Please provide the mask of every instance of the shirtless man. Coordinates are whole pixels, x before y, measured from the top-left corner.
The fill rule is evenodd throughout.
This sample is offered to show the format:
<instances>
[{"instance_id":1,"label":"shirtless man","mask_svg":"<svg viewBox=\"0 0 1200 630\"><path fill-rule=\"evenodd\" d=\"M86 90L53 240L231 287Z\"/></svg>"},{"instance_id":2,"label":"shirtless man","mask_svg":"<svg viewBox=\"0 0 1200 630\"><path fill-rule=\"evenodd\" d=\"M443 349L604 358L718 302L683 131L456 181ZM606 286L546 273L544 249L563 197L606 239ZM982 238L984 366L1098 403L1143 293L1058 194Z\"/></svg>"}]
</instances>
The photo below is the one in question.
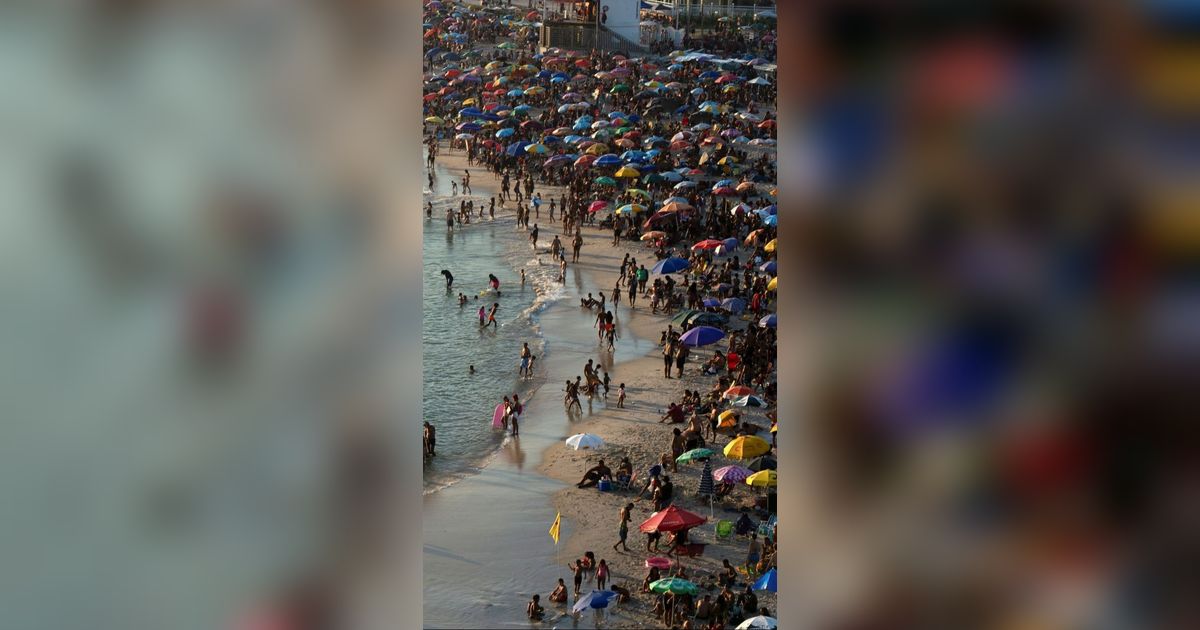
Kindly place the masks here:
<instances>
[{"instance_id":1,"label":"shirtless man","mask_svg":"<svg viewBox=\"0 0 1200 630\"><path fill-rule=\"evenodd\" d=\"M436 431L433 425L432 425L428 421L424 422L423 439L425 447L425 454L429 456L435 456Z\"/></svg>"}]
</instances>

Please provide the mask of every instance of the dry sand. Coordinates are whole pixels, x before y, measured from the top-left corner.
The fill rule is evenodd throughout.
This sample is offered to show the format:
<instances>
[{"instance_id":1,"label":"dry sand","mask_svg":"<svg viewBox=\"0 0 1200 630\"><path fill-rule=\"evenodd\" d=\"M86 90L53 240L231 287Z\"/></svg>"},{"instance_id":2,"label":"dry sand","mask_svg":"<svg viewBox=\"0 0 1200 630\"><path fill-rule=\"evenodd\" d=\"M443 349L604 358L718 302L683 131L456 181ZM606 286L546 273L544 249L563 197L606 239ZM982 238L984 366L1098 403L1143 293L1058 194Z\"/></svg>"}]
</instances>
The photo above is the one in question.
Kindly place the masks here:
<instances>
[{"instance_id":1,"label":"dry sand","mask_svg":"<svg viewBox=\"0 0 1200 630\"><path fill-rule=\"evenodd\" d=\"M629 456L639 474L670 449L671 425L658 423L669 402L680 400L684 389L708 391L717 377L700 375L700 365L711 356L713 348L694 349L686 365L683 379L664 378L660 347L639 358L618 363L610 370L611 388L607 404L598 400L572 430L596 434L607 442L600 452L570 450L560 441L545 451L538 471L568 486L549 497L554 508L561 512L567 534L560 541L558 555L564 564L590 550L607 561L611 573L610 584L622 585L633 593L633 602L613 608L607 624L628 627L663 627L650 613L654 596L637 592L646 573L644 562L648 556L663 554L645 552L645 538L636 527L653 513L649 497L634 501L635 492L599 492L596 488L578 489L574 486L585 470L602 458L614 469L622 456ZM639 242L625 242L613 247L611 230L584 227L580 263L568 263L568 272L583 273L584 291L611 293L619 275L618 266L626 253L648 267L654 262L652 249ZM696 572L714 574L724 558L737 567L745 563L746 541L715 541L714 526L718 519L736 520L736 506L753 502L754 489L741 485L724 503L713 505L711 522L691 532L693 541L709 543L702 557L682 559L691 580L698 577ZM643 346L654 346L674 313L651 314L648 297L639 297L636 309L630 310L622 290L622 302L616 310L619 337L636 336ZM469 165L462 149L451 151L444 146L437 160L439 171L460 175L466 168L472 172L472 198L486 200L499 192L499 181L481 165ZM710 505L696 496L702 464L679 464L677 472L668 472L676 488L675 506L709 517ZM562 232L561 223L549 223L547 209L550 198L558 199L563 189L540 184L535 190L543 195L542 216L530 219L540 227L540 242L547 246L557 234L567 247L571 238ZM628 538L629 552L615 551L620 510L628 501L636 504ZM624 410L615 408L617 384L626 383L627 399ZM775 612L775 593L757 592L760 604ZM574 376L549 375L549 397L560 396L556 383ZM515 216L515 203L510 200L503 213L497 208L497 221ZM579 309L579 320L589 326L594 319L594 311ZM562 610L546 602L549 591L531 584L531 591L541 592L549 611ZM766 425L760 413L747 409L747 420ZM742 327L748 322L734 318L733 325ZM715 450L724 445L726 438L719 438ZM630 341L618 338L618 347Z\"/></svg>"}]
</instances>

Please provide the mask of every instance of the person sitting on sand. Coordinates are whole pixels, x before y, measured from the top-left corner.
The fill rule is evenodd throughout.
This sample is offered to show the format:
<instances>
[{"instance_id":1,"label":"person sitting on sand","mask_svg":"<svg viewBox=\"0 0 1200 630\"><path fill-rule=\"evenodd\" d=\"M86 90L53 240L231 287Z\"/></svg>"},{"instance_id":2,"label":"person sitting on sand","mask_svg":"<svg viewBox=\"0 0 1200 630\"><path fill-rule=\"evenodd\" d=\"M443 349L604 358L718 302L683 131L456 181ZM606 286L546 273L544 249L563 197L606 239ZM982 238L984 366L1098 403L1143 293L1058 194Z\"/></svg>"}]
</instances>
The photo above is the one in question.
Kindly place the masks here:
<instances>
[{"instance_id":1,"label":"person sitting on sand","mask_svg":"<svg viewBox=\"0 0 1200 630\"><path fill-rule=\"evenodd\" d=\"M656 567L650 567L641 587L641 592L644 593L650 592L649 585L661 578L660 570Z\"/></svg>"},{"instance_id":2,"label":"person sitting on sand","mask_svg":"<svg viewBox=\"0 0 1200 630\"><path fill-rule=\"evenodd\" d=\"M747 536L754 532L757 526L749 516L746 510L741 510L741 515L735 523L735 533L740 536Z\"/></svg>"},{"instance_id":3,"label":"person sitting on sand","mask_svg":"<svg viewBox=\"0 0 1200 630\"><path fill-rule=\"evenodd\" d=\"M718 583L722 586L731 586L735 583L737 575L736 569L732 566L727 558L722 560L722 569L718 576Z\"/></svg>"},{"instance_id":4,"label":"person sitting on sand","mask_svg":"<svg viewBox=\"0 0 1200 630\"><path fill-rule=\"evenodd\" d=\"M563 578L558 578L558 584L549 596L548 601L555 603L565 603L568 599L567 590Z\"/></svg>"},{"instance_id":5,"label":"person sitting on sand","mask_svg":"<svg viewBox=\"0 0 1200 630\"><path fill-rule=\"evenodd\" d=\"M612 471L605 465L604 460L599 460L598 464L586 471L582 479L577 484L577 488L583 488L596 486L603 477L612 478Z\"/></svg>"},{"instance_id":6,"label":"person sitting on sand","mask_svg":"<svg viewBox=\"0 0 1200 630\"><path fill-rule=\"evenodd\" d=\"M685 420L683 409L673 402L671 402L666 413L660 418L660 423L664 423L669 419L671 424L683 423Z\"/></svg>"},{"instance_id":7,"label":"person sitting on sand","mask_svg":"<svg viewBox=\"0 0 1200 630\"><path fill-rule=\"evenodd\" d=\"M527 614L529 619L537 621L542 621L544 614L544 610L539 601L540 597L538 594L534 594L527 606Z\"/></svg>"},{"instance_id":8,"label":"person sitting on sand","mask_svg":"<svg viewBox=\"0 0 1200 630\"><path fill-rule=\"evenodd\" d=\"M707 620L713 615L713 605L710 595L705 594L700 602L697 603L694 618L702 622Z\"/></svg>"}]
</instances>

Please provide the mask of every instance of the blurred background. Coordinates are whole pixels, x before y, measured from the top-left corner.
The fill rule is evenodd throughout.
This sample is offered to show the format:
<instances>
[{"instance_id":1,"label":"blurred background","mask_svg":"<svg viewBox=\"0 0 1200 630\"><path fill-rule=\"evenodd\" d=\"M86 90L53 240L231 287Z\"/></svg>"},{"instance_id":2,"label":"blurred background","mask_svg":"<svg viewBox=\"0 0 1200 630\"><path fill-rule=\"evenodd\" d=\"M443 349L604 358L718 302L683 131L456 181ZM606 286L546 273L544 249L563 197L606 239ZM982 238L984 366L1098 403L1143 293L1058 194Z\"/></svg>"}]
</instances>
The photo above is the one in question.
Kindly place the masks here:
<instances>
[{"instance_id":1,"label":"blurred background","mask_svg":"<svg viewBox=\"0 0 1200 630\"><path fill-rule=\"evenodd\" d=\"M780 617L791 627L868 628L1199 628L1200 474L1196 425L1200 372L1200 300L1196 255L1200 245L1200 188L1196 117L1200 103L1200 6L1179 2L871 2L851 1L780 5L780 162L789 274L779 315L787 321L783 370L799 379L790 413L804 431L787 435L787 447L804 453L779 473L805 482L801 493L780 499L789 531L781 543L794 592L780 599Z\"/></svg>"},{"instance_id":2,"label":"blurred background","mask_svg":"<svg viewBox=\"0 0 1200 630\"><path fill-rule=\"evenodd\" d=\"M0 318L2 427L0 431L0 627L30 629L419 627L421 608L394 602L397 591L419 596L419 562L404 564L396 558L419 558L419 511L396 518L392 507L420 497L419 414L419 308L419 187L418 100L420 75L419 4L378 2L128 1L10 2L0 7Z\"/></svg>"},{"instance_id":3,"label":"blurred background","mask_svg":"<svg viewBox=\"0 0 1200 630\"><path fill-rule=\"evenodd\" d=\"M420 627L419 511L400 509L418 496L419 340L418 230L419 2L255 0L5 2L0 8L0 443L0 627L27 629ZM782 370L797 385L782 402L798 429L779 440L803 456L783 458L787 580L778 615L792 628L1200 628L1200 473L1196 434L1200 348L1198 137L1200 10L1188 2L843 2L780 3L780 161L787 262L781 314Z\"/></svg>"}]
</instances>

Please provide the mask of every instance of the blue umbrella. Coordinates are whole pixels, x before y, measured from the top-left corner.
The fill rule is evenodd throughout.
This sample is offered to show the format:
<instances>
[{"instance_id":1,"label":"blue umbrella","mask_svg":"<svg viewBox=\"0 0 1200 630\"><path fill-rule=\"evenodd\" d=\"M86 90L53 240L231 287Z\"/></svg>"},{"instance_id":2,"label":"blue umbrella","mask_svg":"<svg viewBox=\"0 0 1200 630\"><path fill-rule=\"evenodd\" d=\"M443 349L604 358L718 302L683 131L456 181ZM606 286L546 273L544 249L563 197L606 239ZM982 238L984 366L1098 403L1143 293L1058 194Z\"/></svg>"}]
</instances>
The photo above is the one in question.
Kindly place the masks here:
<instances>
[{"instance_id":1,"label":"blue umbrella","mask_svg":"<svg viewBox=\"0 0 1200 630\"><path fill-rule=\"evenodd\" d=\"M765 263L759 267L759 270L768 273L772 274L776 272L776 261L772 260Z\"/></svg>"},{"instance_id":2,"label":"blue umbrella","mask_svg":"<svg viewBox=\"0 0 1200 630\"><path fill-rule=\"evenodd\" d=\"M721 305L721 301L716 298L708 297L709 298L704 298L702 302L703 306L713 308L717 307Z\"/></svg>"},{"instance_id":3,"label":"blue umbrella","mask_svg":"<svg viewBox=\"0 0 1200 630\"><path fill-rule=\"evenodd\" d=\"M599 591L593 590L587 594L580 597L576 602L572 608L572 612L577 613L581 612L589 608L599 609L606 608L616 593L612 591Z\"/></svg>"},{"instance_id":4,"label":"blue umbrella","mask_svg":"<svg viewBox=\"0 0 1200 630\"><path fill-rule=\"evenodd\" d=\"M550 83L564 83L570 80L566 77L559 77L557 76L550 79ZM560 107L560 112L566 111L566 106L562 106L564 107Z\"/></svg>"},{"instance_id":5,"label":"blue umbrella","mask_svg":"<svg viewBox=\"0 0 1200 630\"><path fill-rule=\"evenodd\" d=\"M746 307L746 302L740 298L727 298L721 302L721 306L732 313L738 314L743 312Z\"/></svg>"},{"instance_id":6,"label":"blue umbrella","mask_svg":"<svg viewBox=\"0 0 1200 630\"><path fill-rule=\"evenodd\" d=\"M719 329L707 326L698 326L686 332L680 337L680 342L687 346L694 347L709 345L717 342L725 337L725 333Z\"/></svg>"},{"instance_id":7,"label":"blue umbrella","mask_svg":"<svg viewBox=\"0 0 1200 630\"><path fill-rule=\"evenodd\" d=\"M773 313L762 318L759 322L759 327L766 327L775 328L777 321L777 316Z\"/></svg>"},{"instance_id":8,"label":"blue umbrella","mask_svg":"<svg viewBox=\"0 0 1200 630\"><path fill-rule=\"evenodd\" d=\"M459 115L463 117L476 117L480 116L484 113L477 108L472 107L468 107L463 109L459 111Z\"/></svg>"},{"instance_id":9,"label":"blue umbrella","mask_svg":"<svg viewBox=\"0 0 1200 630\"><path fill-rule=\"evenodd\" d=\"M507 96L514 97L524 96L524 89L514 89L507 92Z\"/></svg>"},{"instance_id":10,"label":"blue umbrella","mask_svg":"<svg viewBox=\"0 0 1200 630\"><path fill-rule=\"evenodd\" d=\"M608 114L608 118L611 119L622 118L626 118L626 114L619 111L613 111Z\"/></svg>"},{"instance_id":11,"label":"blue umbrella","mask_svg":"<svg viewBox=\"0 0 1200 630\"><path fill-rule=\"evenodd\" d=\"M606 167L613 166L619 166L622 162L621 158L614 154L607 154L602 156L592 163L596 166Z\"/></svg>"},{"instance_id":12,"label":"blue umbrella","mask_svg":"<svg viewBox=\"0 0 1200 630\"><path fill-rule=\"evenodd\" d=\"M777 570L772 568L758 579L755 582L753 586L754 590L766 590L772 592L777 592Z\"/></svg>"},{"instance_id":13,"label":"blue umbrella","mask_svg":"<svg viewBox=\"0 0 1200 630\"><path fill-rule=\"evenodd\" d=\"M548 135L542 138L542 143L548 145L562 142L558 136Z\"/></svg>"},{"instance_id":14,"label":"blue umbrella","mask_svg":"<svg viewBox=\"0 0 1200 630\"><path fill-rule=\"evenodd\" d=\"M762 223L767 226L773 226L777 225L777 215L770 215L762 219Z\"/></svg>"},{"instance_id":15,"label":"blue umbrella","mask_svg":"<svg viewBox=\"0 0 1200 630\"><path fill-rule=\"evenodd\" d=\"M506 154L511 157L516 157L522 155L525 149L528 145L528 143L518 141L510 145L506 148Z\"/></svg>"},{"instance_id":16,"label":"blue umbrella","mask_svg":"<svg viewBox=\"0 0 1200 630\"><path fill-rule=\"evenodd\" d=\"M511 128L503 128L496 132L495 136L502 139L507 138L515 134L515 129Z\"/></svg>"},{"instance_id":17,"label":"blue umbrella","mask_svg":"<svg viewBox=\"0 0 1200 630\"><path fill-rule=\"evenodd\" d=\"M657 274L669 274L681 272L689 268L690 264L688 260L676 257L672 257L661 260L653 266L651 272Z\"/></svg>"},{"instance_id":18,"label":"blue umbrella","mask_svg":"<svg viewBox=\"0 0 1200 630\"><path fill-rule=\"evenodd\" d=\"M727 251L735 250L738 246L738 240L732 237L723 240L723 248Z\"/></svg>"}]
</instances>

